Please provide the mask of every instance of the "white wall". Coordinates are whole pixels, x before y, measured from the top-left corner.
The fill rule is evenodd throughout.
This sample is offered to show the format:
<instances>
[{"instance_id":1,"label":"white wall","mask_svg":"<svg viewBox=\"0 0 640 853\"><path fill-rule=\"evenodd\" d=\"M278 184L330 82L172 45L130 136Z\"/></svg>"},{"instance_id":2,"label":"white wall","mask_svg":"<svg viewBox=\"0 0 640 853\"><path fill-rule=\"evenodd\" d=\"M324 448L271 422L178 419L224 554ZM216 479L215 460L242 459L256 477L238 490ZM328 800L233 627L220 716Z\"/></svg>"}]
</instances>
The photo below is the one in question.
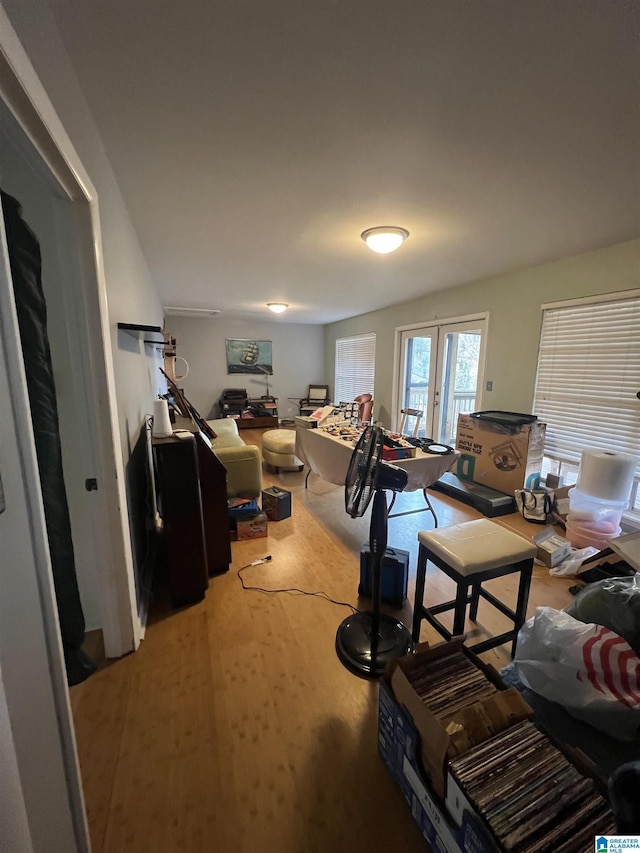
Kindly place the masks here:
<instances>
[{"instance_id":1,"label":"white wall","mask_svg":"<svg viewBox=\"0 0 640 853\"><path fill-rule=\"evenodd\" d=\"M376 331L376 370L375 385L376 415L389 427L392 407L395 329L403 326L485 312L489 314L485 379L493 381L493 391L484 393L481 408L530 412L533 400L543 303L632 289L640 286L640 239L614 246L429 294L421 298L326 326L326 375L334 376L335 338Z\"/></svg>"},{"instance_id":2,"label":"white wall","mask_svg":"<svg viewBox=\"0 0 640 853\"><path fill-rule=\"evenodd\" d=\"M167 330L177 339L177 355L185 358L189 364L189 374L179 384L190 401L204 417L215 417L214 407L224 388L246 388L249 395L258 397L266 393L265 377L227 373L225 341L230 338L272 341L273 375L269 377L269 393L277 397L280 417L297 414L297 406L286 398L305 397L309 384L316 382L332 384L332 379L324 378L324 327L264 321L260 322L225 321L223 314L211 319L196 319L180 317L166 317ZM183 371L184 365L178 360L175 371L179 375Z\"/></svg>"},{"instance_id":3,"label":"white wall","mask_svg":"<svg viewBox=\"0 0 640 853\"><path fill-rule=\"evenodd\" d=\"M41 82L98 194L102 248L107 294L120 439L120 449L125 467L156 393L164 387L157 366L161 363L159 351L117 330L117 322L162 325L162 310L159 298L105 151L77 80L69 62L50 11L45 0L0 0ZM83 603L92 602L87 608L88 628L100 627L96 621L98 593L93 578L88 584L84 576L80 580Z\"/></svg>"},{"instance_id":4,"label":"white wall","mask_svg":"<svg viewBox=\"0 0 640 853\"><path fill-rule=\"evenodd\" d=\"M101 224L103 252L117 391L118 413L122 439L122 451L125 462L156 391L159 375L153 363L156 352L117 332L117 322L123 322L162 325L162 310L156 290L104 148L56 28L54 20L45 0L0 0L47 93L98 194Z\"/></svg>"}]
</instances>

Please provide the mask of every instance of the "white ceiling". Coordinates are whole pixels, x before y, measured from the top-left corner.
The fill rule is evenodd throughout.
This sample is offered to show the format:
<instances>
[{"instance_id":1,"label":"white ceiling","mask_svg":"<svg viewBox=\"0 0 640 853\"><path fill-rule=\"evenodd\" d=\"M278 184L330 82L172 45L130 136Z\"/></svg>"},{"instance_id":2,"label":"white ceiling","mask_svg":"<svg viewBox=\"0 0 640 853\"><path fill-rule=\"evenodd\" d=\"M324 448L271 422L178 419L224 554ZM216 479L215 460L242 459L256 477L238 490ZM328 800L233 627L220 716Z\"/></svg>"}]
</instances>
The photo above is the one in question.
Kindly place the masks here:
<instances>
[{"instance_id":1,"label":"white ceiling","mask_svg":"<svg viewBox=\"0 0 640 853\"><path fill-rule=\"evenodd\" d=\"M181 0L49 0L102 138L164 304L220 308L223 316L266 318L266 301L286 301L292 307L278 322L325 323L396 303L453 285L631 239L639 235L640 111L638 105L640 5L622 0ZM408 228L411 237L394 255L374 256L359 237L363 229L386 223Z\"/></svg>"}]
</instances>

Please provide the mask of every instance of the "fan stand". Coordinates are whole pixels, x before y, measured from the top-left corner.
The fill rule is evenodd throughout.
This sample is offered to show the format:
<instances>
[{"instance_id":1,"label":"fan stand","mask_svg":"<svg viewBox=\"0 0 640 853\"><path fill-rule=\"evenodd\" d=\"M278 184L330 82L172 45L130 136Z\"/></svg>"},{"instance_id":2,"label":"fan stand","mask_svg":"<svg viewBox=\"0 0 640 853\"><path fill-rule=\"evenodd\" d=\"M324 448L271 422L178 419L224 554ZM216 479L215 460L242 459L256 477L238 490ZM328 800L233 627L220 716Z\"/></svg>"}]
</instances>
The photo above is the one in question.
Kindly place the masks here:
<instances>
[{"instance_id":1,"label":"fan stand","mask_svg":"<svg viewBox=\"0 0 640 853\"><path fill-rule=\"evenodd\" d=\"M382 558L387 547L387 504L384 489L375 489L370 526L370 550L372 558L372 596L373 610L369 612L358 612L348 617L340 624L336 636L336 652L342 664L354 674L364 678L375 679L382 675L390 661L413 652L414 644L410 632L401 622L385 613L380 613L380 587Z\"/></svg>"}]
</instances>

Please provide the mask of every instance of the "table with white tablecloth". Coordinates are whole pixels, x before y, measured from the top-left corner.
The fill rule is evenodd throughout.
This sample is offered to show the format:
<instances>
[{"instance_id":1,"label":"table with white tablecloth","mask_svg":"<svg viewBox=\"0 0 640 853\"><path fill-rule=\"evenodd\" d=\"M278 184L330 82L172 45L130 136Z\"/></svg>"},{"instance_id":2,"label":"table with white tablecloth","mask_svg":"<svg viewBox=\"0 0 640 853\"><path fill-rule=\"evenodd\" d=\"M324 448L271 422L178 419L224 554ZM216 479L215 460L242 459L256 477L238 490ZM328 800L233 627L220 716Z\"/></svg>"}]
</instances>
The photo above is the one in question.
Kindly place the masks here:
<instances>
[{"instance_id":1,"label":"table with white tablecloth","mask_svg":"<svg viewBox=\"0 0 640 853\"><path fill-rule=\"evenodd\" d=\"M350 461L355 445L353 441L334 436L322 429L306 429L299 426L296 430L296 455L309 469L308 475L313 472L328 482L338 485L344 485ZM437 525L437 520L425 490L435 482L453 466L459 454L456 452L448 454L429 454L417 448L415 457L397 460L390 463L406 471L408 477L408 481L404 491L422 490L427 504L425 508L431 512Z\"/></svg>"}]
</instances>

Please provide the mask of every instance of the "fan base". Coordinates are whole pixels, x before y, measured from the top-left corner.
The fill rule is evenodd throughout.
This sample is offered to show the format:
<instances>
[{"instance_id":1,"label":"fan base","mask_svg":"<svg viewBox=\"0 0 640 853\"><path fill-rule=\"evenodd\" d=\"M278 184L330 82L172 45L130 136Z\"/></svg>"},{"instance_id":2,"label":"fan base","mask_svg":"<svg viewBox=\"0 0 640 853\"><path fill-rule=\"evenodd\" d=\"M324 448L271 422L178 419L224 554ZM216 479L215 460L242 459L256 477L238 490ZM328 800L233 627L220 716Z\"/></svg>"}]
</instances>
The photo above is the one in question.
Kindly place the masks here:
<instances>
[{"instance_id":1,"label":"fan base","mask_svg":"<svg viewBox=\"0 0 640 853\"><path fill-rule=\"evenodd\" d=\"M372 624L373 612L360 612L349 617L340 624L336 636L336 652L342 664L354 674L364 678L378 679L384 672L389 662L414 651L414 642L408 629L396 619L384 613L379 613L379 624L377 649L373 650Z\"/></svg>"}]
</instances>

